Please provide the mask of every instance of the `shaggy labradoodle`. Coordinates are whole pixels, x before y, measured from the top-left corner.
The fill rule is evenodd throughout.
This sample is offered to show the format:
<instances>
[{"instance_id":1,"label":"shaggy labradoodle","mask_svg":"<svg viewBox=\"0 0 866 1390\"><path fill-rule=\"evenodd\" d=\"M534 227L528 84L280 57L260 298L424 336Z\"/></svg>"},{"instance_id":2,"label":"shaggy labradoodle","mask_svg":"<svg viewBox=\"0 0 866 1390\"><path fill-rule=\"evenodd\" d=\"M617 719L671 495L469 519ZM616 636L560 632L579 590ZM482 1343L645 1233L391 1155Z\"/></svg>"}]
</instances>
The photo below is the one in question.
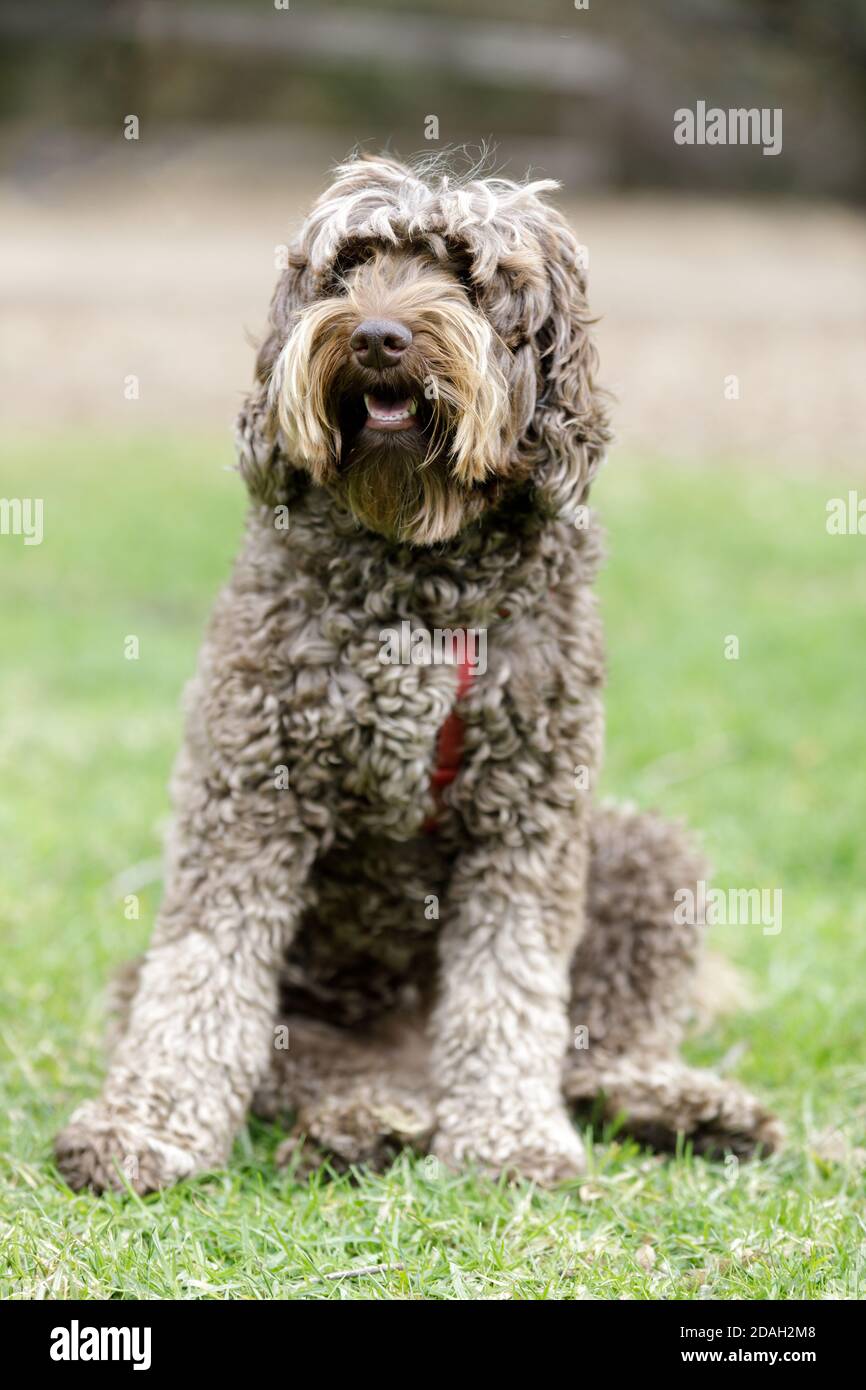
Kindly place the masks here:
<instances>
[{"instance_id":1,"label":"shaggy labradoodle","mask_svg":"<svg viewBox=\"0 0 866 1390\"><path fill-rule=\"evenodd\" d=\"M580 1173L585 1160L567 1105L594 1102L648 1141L667 1146L682 1132L703 1150L774 1148L779 1126L741 1087L685 1066L677 1052L695 978L701 928L675 922L674 895L706 873L680 831L646 815L591 806L602 745L602 636L592 588L599 557L598 528L584 504L610 434L596 372L580 249L564 219L543 199L552 183L467 177L365 157L345 163L301 230L277 287L254 388L238 420L239 467L252 496L245 541L232 578L218 601L188 698L188 732L176 769L165 897L149 952L116 982L113 1056L101 1098L81 1104L56 1142L59 1165L72 1186L155 1188L224 1163L246 1114L295 1111L306 1158L326 1153L338 1162L382 1161L407 1141L454 1166L470 1162L551 1183ZM408 638L409 661L387 660L394 632ZM438 633L454 660L429 659Z\"/></svg>"}]
</instances>

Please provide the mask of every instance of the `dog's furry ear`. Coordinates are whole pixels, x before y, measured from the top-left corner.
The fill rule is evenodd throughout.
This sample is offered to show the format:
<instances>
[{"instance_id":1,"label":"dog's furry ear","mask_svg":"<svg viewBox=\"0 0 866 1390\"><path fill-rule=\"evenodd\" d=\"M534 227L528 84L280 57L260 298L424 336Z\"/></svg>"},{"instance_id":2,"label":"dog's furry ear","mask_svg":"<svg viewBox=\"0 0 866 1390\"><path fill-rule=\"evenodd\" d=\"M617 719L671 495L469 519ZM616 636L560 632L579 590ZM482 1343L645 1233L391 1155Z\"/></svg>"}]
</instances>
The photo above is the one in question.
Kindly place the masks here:
<instances>
[{"instance_id":1,"label":"dog's furry ear","mask_svg":"<svg viewBox=\"0 0 866 1390\"><path fill-rule=\"evenodd\" d=\"M290 251L287 266L277 283L270 306L268 332L257 353L254 385L241 407L236 421L235 438L239 471L252 496L269 504L284 499L292 475L296 473L287 456L276 413L271 400L270 384L275 364L290 332L295 316L313 297L312 279L306 259L297 251ZM297 470L298 480L304 476Z\"/></svg>"},{"instance_id":2,"label":"dog's furry ear","mask_svg":"<svg viewBox=\"0 0 866 1390\"><path fill-rule=\"evenodd\" d=\"M544 220L534 229L544 255L549 285L550 309L535 336L542 380L528 441L535 462L534 475L537 495L546 512L572 520L586 498L611 437L608 421L606 395L595 383L598 355L590 332L593 323L586 299L585 253L561 214L546 206Z\"/></svg>"}]
</instances>

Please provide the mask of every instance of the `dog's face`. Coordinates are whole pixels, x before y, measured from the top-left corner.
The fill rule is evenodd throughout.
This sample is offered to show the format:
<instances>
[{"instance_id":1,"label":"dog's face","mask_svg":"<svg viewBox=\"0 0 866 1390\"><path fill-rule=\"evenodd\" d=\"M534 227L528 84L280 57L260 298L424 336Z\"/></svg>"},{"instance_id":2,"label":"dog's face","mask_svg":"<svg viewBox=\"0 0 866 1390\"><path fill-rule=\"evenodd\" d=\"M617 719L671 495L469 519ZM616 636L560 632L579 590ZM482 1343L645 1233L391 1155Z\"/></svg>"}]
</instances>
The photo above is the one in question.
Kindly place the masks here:
<instances>
[{"instance_id":1,"label":"dog's face","mask_svg":"<svg viewBox=\"0 0 866 1390\"><path fill-rule=\"evenodd\" d=\"M516 433L507 382L507 351L484 314L473 304L456 263L438 263L424 248L390 249L368 244L355 247L356 265L342 263L320 298L301 312L281 354L274 375L274 400L289 449L318 479L338 489L362 523L392 538L424 543L453 536L484 494L472 488L497 471Z\"/></svg>"},{"instance_id":2,"label":"dog's face","mask_svg":"<svg viewBox=\"0 0 866 1390\"><path fill-rule=\"evenodd\" d=\"M241 464L255 492L273 496L274 471L299 468L338 495L363 525L396 541L427 545L448 540L500 500L507 489L531 481L554 510L579 505L607 439L606 421L592 384L593 363L579 247L563 220L537 196L542 187L479 179L453 187L443 175L425 178L392 161L360 159L341 167L332 189L319 200L295 245L272 306L272 331L259 356L259 387L240 418Z\"/></svg>"}]
</instances>

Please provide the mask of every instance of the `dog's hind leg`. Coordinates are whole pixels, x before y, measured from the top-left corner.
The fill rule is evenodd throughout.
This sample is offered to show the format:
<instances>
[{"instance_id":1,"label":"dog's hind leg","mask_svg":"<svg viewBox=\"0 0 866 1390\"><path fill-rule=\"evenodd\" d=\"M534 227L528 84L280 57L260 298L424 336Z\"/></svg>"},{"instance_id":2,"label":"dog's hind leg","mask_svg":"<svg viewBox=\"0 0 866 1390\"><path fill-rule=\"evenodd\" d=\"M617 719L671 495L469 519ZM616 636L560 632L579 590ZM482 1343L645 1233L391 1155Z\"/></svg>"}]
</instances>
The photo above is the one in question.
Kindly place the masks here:
<instances>
[{"instance_id":1,"label":"dog's hind leg","mask_svg":"<svg viewBox=\"0 0 866 1390\"><path fill-rule=\"evenodd\" d=\"M703 925L675 920L676 891L694 890L698 879L707 879L706 865L681 828L654 815L601 807L593 818L586 932L575 955L570 1019L574 1032L562 1079L567 1099L581 1107L601 1100L606 1119L622 1117L624 1129L657 1148L673 1148L679 1133L691 1141L696 1151L747 1153L778 1148L783 1136L780 1124L743 1086L682 1062L678 1050L693 1004L702 949Z\"/></svg>"},{"instance_id":2,"label":"dog's hind leg","mask_svg":"<svg viewBox=\"0 0 866 1390\"><path fill-rule=\"evenodd\" d=\"M253 1098L253 1112L264 1118L276 1118L290 1108L295 1111L295 1125L276 1155L278 1164L291 1161L299 1149L298 1172L306 1172L326 1159L339 1170L357 1162L380 1168L387 1165L404 1146L425 1149L434 1128L434 1101L428 1073L428 1052L424 1017L420 1012L394 1014L371 1027L342 1028L297 1014L285 1017L276 1037L285 1045L274 1048L270 1069Z\"/></svg>"}]
</instances>

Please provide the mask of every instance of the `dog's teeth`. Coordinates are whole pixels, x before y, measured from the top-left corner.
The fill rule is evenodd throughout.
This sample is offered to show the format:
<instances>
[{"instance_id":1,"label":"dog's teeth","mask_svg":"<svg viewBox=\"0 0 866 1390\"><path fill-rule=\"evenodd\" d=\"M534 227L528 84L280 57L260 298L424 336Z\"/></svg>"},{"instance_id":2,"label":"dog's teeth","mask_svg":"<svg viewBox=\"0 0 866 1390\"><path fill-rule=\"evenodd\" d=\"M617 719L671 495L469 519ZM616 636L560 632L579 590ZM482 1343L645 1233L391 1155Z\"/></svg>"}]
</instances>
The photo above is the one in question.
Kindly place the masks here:
<instances>
[{"instance_id":1,"label":"dog's teeth","mask_svg":"<svg viewBox=\"0 0 866 1390\"><path fill-rule=\"evenodd\" d=\"M408 409L408 415L415 415L417 411L417 402L414 398L410 403Z\"/></svg>"},{"instance_id":2,"label":"dog's teeth","mask_svg":"<svg viewBox=\"0 0 866 1390\"><path fill-rule=\"evenodd\" d=\"M390 408L382 402L378 401L376 397L365 393L364 400L369 417L381 423L395 423L407 420L410 416L415 414L416 405L414 401L408 402L406 406L399 408Z\"/></svg>"}]
</instances>

